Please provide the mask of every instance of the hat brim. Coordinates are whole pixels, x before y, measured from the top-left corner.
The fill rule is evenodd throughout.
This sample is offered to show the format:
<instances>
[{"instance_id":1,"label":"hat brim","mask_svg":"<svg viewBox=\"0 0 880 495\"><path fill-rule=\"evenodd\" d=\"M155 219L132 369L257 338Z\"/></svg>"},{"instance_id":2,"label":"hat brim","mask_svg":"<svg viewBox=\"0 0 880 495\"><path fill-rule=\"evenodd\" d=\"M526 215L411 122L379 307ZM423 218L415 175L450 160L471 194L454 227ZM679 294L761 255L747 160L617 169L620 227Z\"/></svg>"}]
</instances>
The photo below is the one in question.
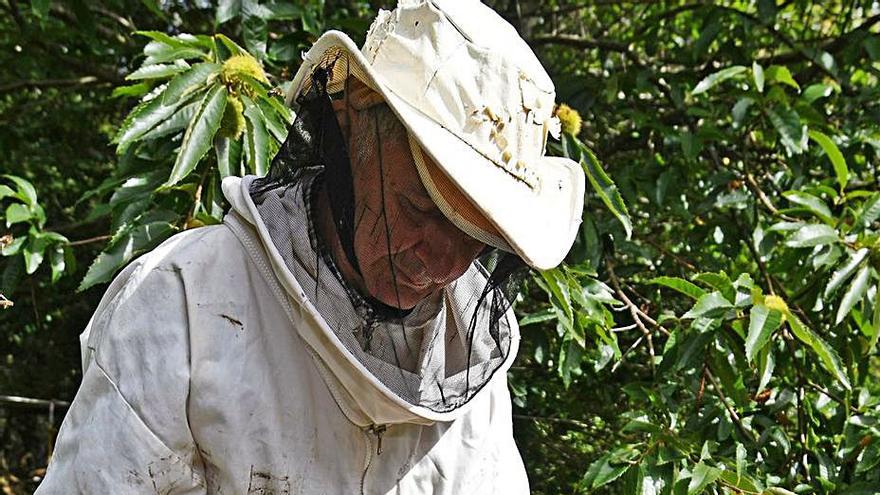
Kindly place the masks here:
<instances>
[{"instance_id":1,"label":"hat brim","mask_svg":"<svg viewBox=\"0 0 880 495\"><path fill-rule=\"evenodd\" d=\"M291 86L290 101L300 92L314 68L325 60L328 53L344 51L353 67L335 67L331 80L336 82L352 73L380 94L435 164L496 228L516 254L531 267L541 270L555 267L562 261L571 246L581 221L585 186L583 173L578 162L562 157L542 157L534 163L526 163L537 179L534 187L519 180L452 132L436 122L396 94L371 67L368 61L348 36L338 31L329 31L322 36L309 51Z\"/></svg>"}]
</instances>

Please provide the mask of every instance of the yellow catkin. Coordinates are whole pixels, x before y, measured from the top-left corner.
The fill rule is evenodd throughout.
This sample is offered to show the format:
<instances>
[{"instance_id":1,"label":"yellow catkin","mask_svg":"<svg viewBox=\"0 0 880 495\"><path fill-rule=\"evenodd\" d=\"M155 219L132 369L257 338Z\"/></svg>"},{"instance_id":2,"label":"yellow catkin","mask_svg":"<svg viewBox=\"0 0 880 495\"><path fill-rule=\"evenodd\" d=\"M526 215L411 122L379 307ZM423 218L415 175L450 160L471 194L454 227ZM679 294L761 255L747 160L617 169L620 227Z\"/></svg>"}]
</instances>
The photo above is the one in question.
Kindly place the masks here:
<instances>
[{"instance_id":1,"label":"yellow catkin","mask_svg":"<svg viewBox=\"0 0 880 495\"><path fill-rule=\"evenodd\" d=\"M221 80L226 84L232 86L237 86L241 84L243 75L268 84L268 80L258 60L249 55L235 55L226 60L223 64L220 73Z\"/></svg>"},{"instance_id":2,"label":"yellow catkin","mask_svg":"<svg viewBox=\"0 0 880 495\"><path fill-rule=\"evenodd\" d=\"M562 131L573 136L577 136L580 132L582 127L582 118L578 112L565 104L560 104L556 107L555 114L561 125Z\"/></svg>"},{"instance_id":3,"label":"yellow catkin","mask_svg":"<svg viewBox=\"0 0 880 495\"><path fill-rule=\"evenodd\" d=\"M764 300L764 305L770 309L779 311L783 315L783 319L784 319L789 310L787 303L780 297L775 295L767 295Z\"/></svg>"},{"instance_id":4,"label":"yellow catkin","mask_svg":"<svg viewBox=\"0 0 880 495\"><path fill-rule=\"evenodd\" d=\"M222 136L234 139L238 139L244 131L246 127L245 118L243 114L243 105L240 99L234 96L230 96L227 100L227 102L221 122L218 134Z\"/></svg>"}]
</instances>

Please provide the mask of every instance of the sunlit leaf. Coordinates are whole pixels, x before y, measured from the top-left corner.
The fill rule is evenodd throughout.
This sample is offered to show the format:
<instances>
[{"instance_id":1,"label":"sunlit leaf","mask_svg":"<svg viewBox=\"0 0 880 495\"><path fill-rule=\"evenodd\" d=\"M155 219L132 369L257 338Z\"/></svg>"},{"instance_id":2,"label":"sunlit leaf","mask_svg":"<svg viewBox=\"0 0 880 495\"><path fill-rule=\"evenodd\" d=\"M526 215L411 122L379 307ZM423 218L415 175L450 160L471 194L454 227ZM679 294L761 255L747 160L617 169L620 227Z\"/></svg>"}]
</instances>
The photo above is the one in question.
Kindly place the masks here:
<instances>
[{"instance_id":1,"label":"sunlit leaf","mask_svg":"<svg viewBox=\"0 0 880 495\"><path fill-rule=\"evenodd\" d=\"M660 276L662 277L656 277L648 281L648 283L660 285L673 289L694 299L698 299L705 294L705 290L687 280L676 277Z\"/></svg>"},{"instance_id":2,"label":"sunlit leaf","mask_svg":"<svg viewBox=\"0 0 880 495\"><path fill-rule=\"evenodd\" d=\"M849 171L845 160L842 154L832 139L826 135L816 130L809 130L809 137L818 143L830 160L832 164L841 191L843 191L847 184L849 179Z\"/></svg>"},{"instance_id":3,"label":"sunlit leaf","mask_svg":"<svg viewBox=\"0 0 880 495\"><path fill-rule=\"evenodd\" d=\"M227 92L225 86L214 86L204 97L198 114L189 125L183 139L180 150L170 176L166 182L166 186L174 185L190 173L212 145L214 136L219 128L221 119L226 105Z\"/></svg>"},{"instance_id":4,"label":"sunlit leaf","mask_svg":"<svg viewBox=\"0 0 880 495\"><path fill-rule=\"evenodd\" d=\"M699 82L692 92L692 95L697 95L705 92L722 82L741 74L748 70L745 66L741 66L737 65L723 69L708 76Z\"/></svg>"},{"instance_id":5,"label":"sunlit leaf","mask_svg":"<svg viewBox=\"0 0 880 495\"><path fill-rule=\"evenodd\" d=\"M865 264L853 279L842 299L838 310L836 314L835 324L839 324L849 313L856 304L862 300L867 290L868 280L870 273L870 267Z\"/></svg>"},{"instance_id":6,"label":"sunlit leaf","mask_svg":"<svg viewBox=\"0 0 880 495\"><path fill-rule=\"evenodd\" d=\"M783 314L775 309L771 309L762 304L757 304L752 307L750 311L749 326L748 334L745 343L745 348L746 356L749 362L753 361L755 357L767 344L772 333L781 325Z\"/></svg>"}]
</instances>

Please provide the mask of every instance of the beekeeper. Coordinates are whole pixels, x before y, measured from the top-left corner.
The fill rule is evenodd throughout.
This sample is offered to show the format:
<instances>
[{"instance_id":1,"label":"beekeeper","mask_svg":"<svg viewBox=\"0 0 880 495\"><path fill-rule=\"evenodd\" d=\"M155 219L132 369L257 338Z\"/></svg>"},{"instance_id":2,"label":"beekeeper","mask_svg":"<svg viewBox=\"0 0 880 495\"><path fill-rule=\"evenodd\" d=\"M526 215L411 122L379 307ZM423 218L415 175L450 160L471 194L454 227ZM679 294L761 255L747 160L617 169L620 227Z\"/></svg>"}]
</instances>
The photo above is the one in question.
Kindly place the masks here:
<instances>
[{"instance_id":1,"label":"beekeeper","mask_svg":"<svg viewBox=\"0 0 880 495\"><path fill-rule=\"evenodd\" d=\"M520 336L510 303L517 276L527 267L545 269L557 265L567 253L580 222L585 179L577 162L543 155L548 134L555 126L553 84L532 51L503 18L475 0L404 1L393 11L380 11L360 51L343 32L327 31L306 54L287 97L297 116L266 177L227 178L221 186L232 209L222 224L182 232L130 265L112 282L83 335L83 382L65 420L40 494L504 494L528 493L528 480L512 435L511 404L505 375L516 354Z\"/></svg>"}]
</instances>

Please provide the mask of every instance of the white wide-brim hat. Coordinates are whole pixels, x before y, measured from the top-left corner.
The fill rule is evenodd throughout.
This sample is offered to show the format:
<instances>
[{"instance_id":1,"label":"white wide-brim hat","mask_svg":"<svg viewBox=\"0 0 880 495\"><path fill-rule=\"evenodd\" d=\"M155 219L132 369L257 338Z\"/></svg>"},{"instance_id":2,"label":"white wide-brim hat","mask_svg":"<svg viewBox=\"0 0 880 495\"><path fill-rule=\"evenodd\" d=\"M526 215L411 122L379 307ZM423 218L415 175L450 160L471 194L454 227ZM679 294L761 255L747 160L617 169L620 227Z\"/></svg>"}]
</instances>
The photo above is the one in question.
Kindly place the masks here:
<instances>
[{"instance_id":1,"label":"white wide-brim hat","mask_svg":"<svg viewBox=\"0 0 880 495\"><path fill-rule=\"evenodd\" d=\"M544 156L547 134L558 122L553 115L555 91L551 80L531 50L510 25L490 8L475 0L400 1L395 11L380 11L361 50L342 32L332 30L322 35L305 56L287 95L288 104L309 88L314 69L333 66L328 85L331 92L341 90L348 76L354 76L380 95L408 129L416 165L423 183L440 210L458 227L483 242L517 254L534 269L549 269L559 264L570 249L581 221L584 191L584 174L578 163L566 158Z\"/></svg>"}]
</instances>

